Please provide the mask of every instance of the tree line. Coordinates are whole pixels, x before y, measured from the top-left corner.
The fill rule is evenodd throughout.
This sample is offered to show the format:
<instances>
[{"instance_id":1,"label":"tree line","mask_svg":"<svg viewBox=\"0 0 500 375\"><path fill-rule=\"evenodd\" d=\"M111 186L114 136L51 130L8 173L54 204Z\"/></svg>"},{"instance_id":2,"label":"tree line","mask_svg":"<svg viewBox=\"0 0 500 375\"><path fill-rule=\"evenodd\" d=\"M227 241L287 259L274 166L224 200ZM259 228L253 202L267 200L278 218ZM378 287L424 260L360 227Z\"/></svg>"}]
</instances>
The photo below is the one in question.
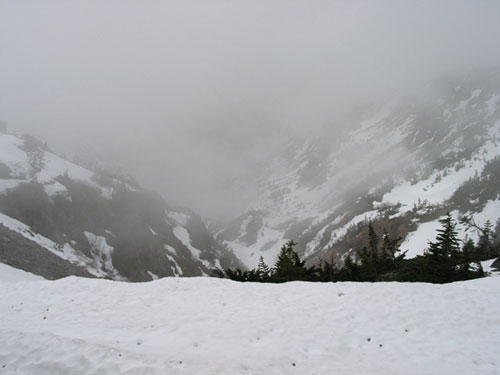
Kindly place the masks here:
<instances>
[{"instance_id":1,"label":"tree line","mask_svg":"<svg viewBox=\"0 0 500 375\"><path fill-rule=\"evenodd\" d=\"M326 282L349 281L367 282L390 281L413 282L446 283L483 277L485 273L480 262L500 255L499 246L494 245L494 237L491 223L487 222L483 228L478 227L470 218L465 218L464 223L479 230L480 236L477 246L471 239L461 244L456 227L456 223L449 212L446 217L440 220L441 228L437 230L436 240L430 242L424 254L410 259L406 259L406 252L401 252L400 248L401 238L391 238L386 231L381 235L377 234L370 221L368 231L367 245L356 252L356 258L348 254L340 268L333 261L329 262L323 261L318 265L308 267L295 250L296 243L292 240L286 243L281 249L274 267L268 266L261 257L257 268L251 270L231 269L225 270L225 276L235 281L280 283L292 281L313 281Z\"/></svg>"}]
</instances>

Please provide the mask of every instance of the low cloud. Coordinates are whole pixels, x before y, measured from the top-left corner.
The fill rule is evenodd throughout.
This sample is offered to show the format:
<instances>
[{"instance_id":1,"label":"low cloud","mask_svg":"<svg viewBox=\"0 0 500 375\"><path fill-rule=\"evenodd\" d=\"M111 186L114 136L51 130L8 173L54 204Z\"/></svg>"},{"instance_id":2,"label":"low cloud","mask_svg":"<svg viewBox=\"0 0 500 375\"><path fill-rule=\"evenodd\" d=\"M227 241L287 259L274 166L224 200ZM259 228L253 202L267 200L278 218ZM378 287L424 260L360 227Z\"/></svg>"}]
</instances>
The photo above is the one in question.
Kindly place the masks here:
<instances>
[{"instance_id":1,"label":"low cloud","mask_svg":"<svg viewBox=\"0 0 500 375\"><path fill-rule=\"evenodd\" d=\"M158 190L170 201L188 205L207 214L218 211L237 212L245 203L244 198L255 189L251 176L271 153L293 135L306 136L322 126L337 131L349 126L343 119L357 106L408 93L443 74L459 73L479 67L499 65L500 3L493 1L281 1L156 1L108 0L96 2L19 0L0 2L0 114L12 127L33 133L66 153L93 155L128 170L147 186ZM235 180L246 182L235 186Z\"/></svg>"}]
</instances>

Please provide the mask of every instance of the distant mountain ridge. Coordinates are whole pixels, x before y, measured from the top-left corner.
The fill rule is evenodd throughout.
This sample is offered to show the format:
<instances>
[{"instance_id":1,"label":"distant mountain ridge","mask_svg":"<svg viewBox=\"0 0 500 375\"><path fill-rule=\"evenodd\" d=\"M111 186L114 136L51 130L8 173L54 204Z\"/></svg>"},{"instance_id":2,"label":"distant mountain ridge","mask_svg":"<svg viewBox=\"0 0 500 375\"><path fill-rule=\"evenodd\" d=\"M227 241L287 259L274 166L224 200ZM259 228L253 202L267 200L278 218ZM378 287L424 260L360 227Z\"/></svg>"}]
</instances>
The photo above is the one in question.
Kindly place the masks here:
<instances>
[{"instance_id":1,"label":"distant mountain ridge","mask_svg":"<svg viewBox=\"0 0 500 375\"><path fill-rule=\"evenodd\" d=\"M232 249L249 268L256 267L261 255L268 264L274 264L279 248L288 240L295 239L300 254L311 264L322 260L342 262L348 254L352 254L366 243L367 223L371 220L376 230L381 233L384 229L403 238L401 250L408 250L408 256L414 256L424 251L428 241L434 238L439 219L449 210L457 218L468 213L481 226L488 220L495 226L500 216L500 76L498 69L476 73L460 78L444 79L414 98L402 98L350 119L350 131L333 134L327 132L304 139L296 140L270 162L270 166L261 179L260 199L251 205L247 211L217 233L217 238L228 248ZM477 234L459 225L460 236L477 239Z\"/></svg>"},{"instance_id":2,"label":"distant mountain ridge","mask_svg":"<svg viewBox=\"0 0 500 375\"><path fill-rule=\"evenodd\" d=\"M42 143L30 136L2 133L0 138L0 229L4 234L0 239L0 261L49 278L55 278L74 274L119 280L145 281L167 276L196 276L209 275L216 269L236 266L240 264L232 252L227 250L215 241L198 215L188 209L169 206L159 195L145 190L115 176L95 173L57 156Z\"/></svg>"}]
</instances>

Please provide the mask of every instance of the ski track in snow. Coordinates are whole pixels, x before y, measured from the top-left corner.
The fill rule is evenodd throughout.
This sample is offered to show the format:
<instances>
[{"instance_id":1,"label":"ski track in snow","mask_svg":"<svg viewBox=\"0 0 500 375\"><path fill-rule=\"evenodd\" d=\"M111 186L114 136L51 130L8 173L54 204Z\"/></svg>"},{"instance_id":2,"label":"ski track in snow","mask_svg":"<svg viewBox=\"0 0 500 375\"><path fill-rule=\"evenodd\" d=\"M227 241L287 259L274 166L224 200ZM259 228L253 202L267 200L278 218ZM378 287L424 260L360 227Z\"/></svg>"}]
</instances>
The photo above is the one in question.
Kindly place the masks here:
<instances>
[{"instance_id":1,"label":"ski track in snow","mask_svg":"<svg viewBox=\"0 0 500 375\"><path fill-rule=\"evenodd\" d=\"M167 278L147 283L136 284L72 277L61 280L10 283L0 282L0 374L238 374L313 374L317 375L346 374L500 374L500 278L491 278L445 285L398 283L291 283L278 285L250 283L242 284L227 280L200 278L185 279Z\"/></svg>"}]
</instances>

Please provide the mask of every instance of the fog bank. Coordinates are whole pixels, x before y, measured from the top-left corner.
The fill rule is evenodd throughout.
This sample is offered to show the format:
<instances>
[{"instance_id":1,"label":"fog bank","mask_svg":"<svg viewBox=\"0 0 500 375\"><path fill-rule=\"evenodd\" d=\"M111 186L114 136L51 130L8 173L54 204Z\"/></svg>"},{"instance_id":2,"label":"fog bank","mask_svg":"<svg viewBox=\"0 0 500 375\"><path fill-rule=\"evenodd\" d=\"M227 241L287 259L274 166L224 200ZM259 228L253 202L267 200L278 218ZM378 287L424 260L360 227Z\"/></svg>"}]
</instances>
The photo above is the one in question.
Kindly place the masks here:
<instances>
[{"instance_id":1,"label":"fog bank","mask_svg":"<svg viewBox=\"0 0 500 375\"><path fill-rule=\"evenodd\" d=\"M245 199L254 189L254 176L274 151L291 136L306 136L320 127L338 131L350 124L341 120L359 105L412 92L444 74L455 74L482 67L500 65L500 2L455 0L437 1L222 1L203 1L108 0L96 2L72 1L0 0L0 116L15 130L31 132L62 152L104 160L132 173L145 186L158 190L171 202L187 205L207 215L238 212L246 203Z\"/></svg>"}]
</instances>

